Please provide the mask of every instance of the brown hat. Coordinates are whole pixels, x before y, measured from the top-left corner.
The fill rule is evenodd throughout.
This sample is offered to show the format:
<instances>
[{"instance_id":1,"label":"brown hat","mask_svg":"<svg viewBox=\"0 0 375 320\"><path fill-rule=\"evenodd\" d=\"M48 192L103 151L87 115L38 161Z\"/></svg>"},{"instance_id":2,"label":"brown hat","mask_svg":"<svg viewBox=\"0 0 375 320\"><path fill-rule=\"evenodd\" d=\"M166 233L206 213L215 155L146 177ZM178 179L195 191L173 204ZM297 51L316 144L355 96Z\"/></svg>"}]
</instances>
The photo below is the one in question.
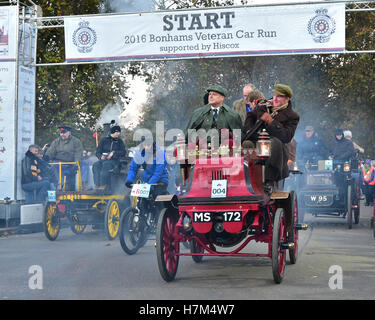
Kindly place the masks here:
<instances>
[{"instance_id":1,"label":"brown hat","mask_svg":"<svg viewBox=\"0 0 375 320\"><path fill-rule=\"evenodd\" d=\"M276 93L282 96L285 96L291 98L293 95L292 89L289 86L281 84L276 84L273 90Z\"/></svg>"}]
</instances>

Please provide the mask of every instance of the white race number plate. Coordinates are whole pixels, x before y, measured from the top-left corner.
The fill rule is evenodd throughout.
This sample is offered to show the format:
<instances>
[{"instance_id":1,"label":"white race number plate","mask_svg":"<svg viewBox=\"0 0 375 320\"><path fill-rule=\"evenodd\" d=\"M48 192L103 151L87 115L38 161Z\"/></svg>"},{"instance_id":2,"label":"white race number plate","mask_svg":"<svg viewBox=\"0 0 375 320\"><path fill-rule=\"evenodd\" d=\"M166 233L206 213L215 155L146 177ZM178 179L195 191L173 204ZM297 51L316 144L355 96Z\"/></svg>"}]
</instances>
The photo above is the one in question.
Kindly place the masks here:
<instances>
[{"instance_id":1,"label":"white race number plate","mask_svg":"<svg viewBox=\"0 0 375 320\"><path fill-rule=\"evenodd\" d=\"M131 191L131 196L135 196L140 197L147 198L149 197L150 189L151 185L147 184L134 184Z\"/></svg>"},{"instance_id":2,"label":"white race number plate","mask_svg":"<svg viewBox=\"0 0 375 320\"><path fill-rule=\"evenodd\" d=\"M227 180L212 180L211 198L225 198L227 193Z\"/></svg>"}]
</instances>

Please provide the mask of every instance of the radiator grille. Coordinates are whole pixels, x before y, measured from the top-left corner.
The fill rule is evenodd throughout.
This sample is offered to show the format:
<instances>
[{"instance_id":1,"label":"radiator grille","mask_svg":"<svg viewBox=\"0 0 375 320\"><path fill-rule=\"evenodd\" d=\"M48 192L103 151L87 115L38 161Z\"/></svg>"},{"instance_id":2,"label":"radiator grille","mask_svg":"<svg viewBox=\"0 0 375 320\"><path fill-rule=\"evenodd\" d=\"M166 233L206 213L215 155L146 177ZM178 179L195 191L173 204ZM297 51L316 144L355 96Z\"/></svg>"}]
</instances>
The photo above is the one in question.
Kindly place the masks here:
<instances>
[{"instance_id":1,"label":"radiator grille","mask_svg":"<svg viewBox=\"0 0 375 320\"><path fill-rule=\"evenodd\" d=\"M227 180L228 178L228 174L223 170L214 170L216 171L211 171L211 181L214 180Z\"/></svg>"}]
</instances>

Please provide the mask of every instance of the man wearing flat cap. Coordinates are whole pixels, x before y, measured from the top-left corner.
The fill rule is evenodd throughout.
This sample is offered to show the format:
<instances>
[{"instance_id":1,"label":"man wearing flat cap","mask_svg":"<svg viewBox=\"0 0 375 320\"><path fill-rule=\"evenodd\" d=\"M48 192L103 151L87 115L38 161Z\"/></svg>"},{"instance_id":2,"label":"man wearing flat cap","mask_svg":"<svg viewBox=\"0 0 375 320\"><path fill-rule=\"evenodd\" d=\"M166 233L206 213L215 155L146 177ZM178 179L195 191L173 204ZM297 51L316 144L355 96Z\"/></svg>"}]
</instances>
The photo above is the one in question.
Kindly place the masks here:
<instances>
[{"instance_id":1,"label":"man wearing flat cap","mask_svg":"<svg viewBox=\"0 0 375 320\"><path fill-rule=\"evenodd\" d=\"M243 127L241 119L238 113L224 103L224 100L227 95L227 90L219 85L212 85L206 90L209 94L208 99L208 104L198 108L194 111L185 129L185 137L188 138L188 130L192 129L196 130L203 129L207 132L212 129L218 130L219 140L221 135L220 132L223 129L227 129L231 132L236 129L242 130Z\"/></svg>"},{"instance_id":2,"label":"man wearing flat cap","mask_svg":"<svg viewBox=\"0 0 375 320\"><path fill-rule=\"evenodd\" d=\"M121 130L120 126L115 125L110 128L110 134L100 140L99 144L96 150L96 155L99 160L94 163L92 168L93 172L93 176L96 189L101 190L111 191L110 176L112 172L116 173L116 170L120 170L121 163L120 160L125 157L126 153L125 145L121 138L120 139Z\"/></svg>"},{"instance_id":3,"label":"man wearing flat cap","mask_svg":"<svg viewBox=\"0 0 375 320\"><path fill-rule=\"evenodd\" d=\"M59 126L60 137L56 138L51 144L51 145L47 150L45 154L46 159L50 162L78 162L81 160L83 152L83 147L81 141L77 138L72 135L72 128L66 125ZM75 182L77 168L76 165L68 165L63 165L62 175L63 174L61 183L62 185L64 181L64 177L66 177L66 185L65 190L69 190L71 191L75 190ZM58 179L59 177L58 170L58 166L56 164L54 168L56 172Z\"/></svg>"},{"instance_id":4,"label":"man wearing flat cap","mask_svg":"<svg viewBox=\"0 0 375 320\"><path fill-rule=\"evenodd\" d=\"M311 162L315 162L319 160L324 160L328 158L328 150L323 141L319 137L312 126L309 125L305 127L305 135L300 141L297 149L298 153L297 158L305 163L307 161Z\"/></svg>"},{"instance_id":5,"label":"man wearing flat cap","mask_svg":"<svg viewBox=\"0 0 375 320\"><path fill-rule=\"evenodd\" d=\"M272 99L264 99L259 101L255 109L247 114L244 127L243 141L249 140L255 143L258 137L258 132L265 128L271 138L271 156L266 163L265 180L271 185L273 185L275 190L282 189L283 179L289 176L289 170L287 165L288 155L286 145L292 140L299 122L299 115L292 109L292 105L290 100L293 95L292 89L288 86L283 84L276 84L273 90L274 94ZM254 129L258 127L257 131Z\"/></svg>"}]
</instances>

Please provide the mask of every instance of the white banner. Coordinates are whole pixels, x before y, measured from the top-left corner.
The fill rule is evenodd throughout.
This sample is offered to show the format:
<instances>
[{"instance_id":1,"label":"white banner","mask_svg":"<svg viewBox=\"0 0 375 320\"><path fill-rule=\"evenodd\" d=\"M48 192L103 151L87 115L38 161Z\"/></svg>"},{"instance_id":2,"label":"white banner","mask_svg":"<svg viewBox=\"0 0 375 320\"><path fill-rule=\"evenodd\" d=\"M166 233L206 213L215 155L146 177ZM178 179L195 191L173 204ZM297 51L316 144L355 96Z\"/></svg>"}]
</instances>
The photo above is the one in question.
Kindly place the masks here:
<instances>
[{"instance_id":1,"label":"white banner","mask_svg":"<svg viewBox=\"0 0 375 320\"><path fill-rule=\"evenodd\" d=\"M9 197L12 201L15 196L15 181L16 149L15 126L15 107L16 85L16 70L17 34L17 7L0 7L0 200Z\"/></svg>"},{"instance_id":2,"label":"white banner","mask_svg":"<svg viewBox=\"0 0 375 320\"><path fill-rule=\"evenodd\" d=\"M24 198L24 193L22 190L21 180L22 174L22 159L24 158L30 144L34 144L35 130L35 112L36 90L36 68L23 65L26 61L35 61L35 50L36 30L33 29L28 22L24 26L20 25L19 33L20 45L23 37L26 40L22 46L24 51L20 50L19 55L18 80L18 115L17 146L17 198L19 200Z\"/></svg>"},{"instance_id":3,"label":"white banner","mask_svg":"<svg viewBox=\"0 0 375 320\"><path fill-rule=\"evenodd\" d=\"M36 83L35 67L27 67L20 65L19 67L18 90L18 119L17 152L17 166L18 170L17 175L17 198L18 200L23 198L23 193L21 184L22 168L21 170L22 159L24 158L30 144L34 144L35 128L35 81Z\"/></svg>"},{"instance_id":4,"label":"white banner","mask_svg":"<svg viewBox=\"0 0 375 320\"><path fill-rule=\"evenodd\" d=\"M226 7L197 10L145 13L104 16L66 17L64 22L65 29L66 61L71 63L82 61L117 61L211 57L290 54L335 53L345 51L345 4L341 3L335 4L311 4L287 6L255 7L232 8Z\"/></svg>"}]
</instances>

